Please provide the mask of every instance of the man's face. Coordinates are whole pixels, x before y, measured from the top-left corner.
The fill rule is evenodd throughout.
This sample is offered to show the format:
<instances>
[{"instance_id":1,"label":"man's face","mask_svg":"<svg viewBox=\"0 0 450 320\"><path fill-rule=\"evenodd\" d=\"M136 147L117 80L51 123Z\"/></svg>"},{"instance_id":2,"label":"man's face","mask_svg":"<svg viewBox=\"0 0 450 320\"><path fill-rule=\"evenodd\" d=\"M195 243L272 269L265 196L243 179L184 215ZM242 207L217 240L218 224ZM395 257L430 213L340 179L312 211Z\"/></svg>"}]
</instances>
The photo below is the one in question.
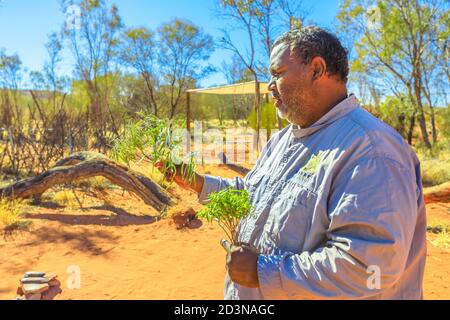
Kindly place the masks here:
<instances>
[{"instance_id":1,"label":"man's face","mask_svg":"<svg viewBox=\"0 0 450 320\"><path fill-rule=\"evenodd\" d=\"M286 119L293 124L300 125L306 121L311 116L310 112L314 100L312 96L312 82L308 72L308 67L300 61L300 59L294 54L291 55L290 45L286 44L279 44L273 48L270 59L270 66L271 80L269 83L269 89L273 95L278 114L282 118Z\"/></svg>"}]
</instances>

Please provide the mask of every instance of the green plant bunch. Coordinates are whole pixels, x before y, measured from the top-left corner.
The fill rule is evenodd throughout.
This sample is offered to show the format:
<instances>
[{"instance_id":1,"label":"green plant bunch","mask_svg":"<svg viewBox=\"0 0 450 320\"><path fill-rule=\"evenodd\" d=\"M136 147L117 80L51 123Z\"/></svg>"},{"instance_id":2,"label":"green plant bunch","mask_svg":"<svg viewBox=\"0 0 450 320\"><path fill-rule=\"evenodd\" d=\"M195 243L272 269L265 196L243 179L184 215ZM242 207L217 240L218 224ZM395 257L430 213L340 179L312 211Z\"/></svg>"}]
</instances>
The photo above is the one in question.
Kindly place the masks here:
<instances>
[{"instance_id":1,"label":"green plant bunch","mask_svg":"<svg viewBox=\"0 0 450 320\"><path fill-rule=\"evenodd\" d=\"M216 221L226 234L228 238L232 243L237 245L237 235L236 230L240 220L251 213L252 209L249 198L249 194L247 190L235 190L231 188L227 188L220 191L209 194L208 202L203 210L199 211L197 215L200 217L204 218L209 222Z\"/></svg>"},{"instance_id":2,"label":"green plant bunch","mask_svg":"<svg viewBox=\"0 0 450 320\"><path fill-rule=\"evenodd\" d=\"M185 161L177 156L182 140L179 135L174 134L174 128L181 128L183 124L177 124L165 119L159 118L151 114L146 114L141 112L137 114L140 118L136 121L130 121L126 126L124 134L121 138L116 140L112 149L112 157L117 160L127 163L138 160L143 157L154 163L161 163L163 167L162 170L172 177L176 174L176 165L181 165L182 176L190 183L195 182L196 162L194 153L188 153L185 157Z\"/></svg>"}]
</instances>

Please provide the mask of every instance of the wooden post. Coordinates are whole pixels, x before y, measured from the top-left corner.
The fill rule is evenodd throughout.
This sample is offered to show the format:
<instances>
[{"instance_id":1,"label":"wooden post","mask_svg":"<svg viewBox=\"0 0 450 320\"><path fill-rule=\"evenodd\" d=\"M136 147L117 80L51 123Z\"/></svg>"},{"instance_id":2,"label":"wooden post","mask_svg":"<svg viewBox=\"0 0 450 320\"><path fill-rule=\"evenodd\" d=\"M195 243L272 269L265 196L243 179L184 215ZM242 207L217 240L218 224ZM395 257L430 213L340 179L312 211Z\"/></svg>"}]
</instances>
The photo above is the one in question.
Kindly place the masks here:
<instances>
[{"instance_id":1,"label":"wooden post","mask_svg":"<svg viewBox=\"0 0 450 320\"><path fill-rule=\"evenodd\" d=\"M260 84L255 74L255 99L256 121L256 148L258 156L259 158L259 153L261 149L260 142L260 134L261 114L261 108L260 103L261 105L260 96Z\"/></svg>"},{"instance_id":2,"label":"wooden post","mask_svg":"<svg viewBox=\"0 0 450 320\"><path fill-rule=\"evenodd\" d=\"M186 126L187 130L189 134L190 135L191 135L190 124L190 92L186 92Z\"/></svg>"}]
</instances>

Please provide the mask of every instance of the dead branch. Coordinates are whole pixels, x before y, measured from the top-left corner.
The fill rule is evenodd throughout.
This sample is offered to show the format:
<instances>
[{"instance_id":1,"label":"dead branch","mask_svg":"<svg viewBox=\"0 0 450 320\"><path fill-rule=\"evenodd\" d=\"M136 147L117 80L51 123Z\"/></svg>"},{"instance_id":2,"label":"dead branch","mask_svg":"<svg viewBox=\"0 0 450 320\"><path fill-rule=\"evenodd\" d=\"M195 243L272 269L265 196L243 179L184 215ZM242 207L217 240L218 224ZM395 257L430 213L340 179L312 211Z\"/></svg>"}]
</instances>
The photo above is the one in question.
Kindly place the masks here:
<instances>
[{"instance_id":1,"label":"dead branch","mask_svg":"<svg viewBox=\"0 0 450 320\"><path fill-rule=\"evenodd\" d=\"M91 152L79 152L59 161L56 166L41 174L35 177L22 180L6 187L0 188L0 198L3 197L14 199L20 198L24 199L42 195L45 191L57 185L62 185L69 184L77 180L100 176L110 180L113 184L117 185L141 198L145 203L159 210L163 210L168 205L172 203L170 196L157 184L150 179L119 164L109 159L103 155Z\"/></svg>"}]
</instances>

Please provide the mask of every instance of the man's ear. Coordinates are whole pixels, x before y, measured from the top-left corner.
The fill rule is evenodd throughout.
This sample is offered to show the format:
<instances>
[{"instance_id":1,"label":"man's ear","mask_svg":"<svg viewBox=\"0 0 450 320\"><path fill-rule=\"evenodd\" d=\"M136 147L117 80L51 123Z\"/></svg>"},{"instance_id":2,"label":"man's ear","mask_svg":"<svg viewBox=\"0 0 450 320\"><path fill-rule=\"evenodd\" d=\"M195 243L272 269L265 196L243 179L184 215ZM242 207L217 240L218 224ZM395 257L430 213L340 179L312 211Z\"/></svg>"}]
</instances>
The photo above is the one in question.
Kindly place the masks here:
<instances>
[{"instance_id":1,"label":"man's ear","mask_svg":"<svg viewBox=\"0 0 450 320\"><path fill-rule=\"evenodd\" d=\"M318 56L313 58L310 64L310 69L312 73L312 81L318 80L325 76L326 74L326 64L325 60L322 57Z\"/></svg>"}]
</instances>

